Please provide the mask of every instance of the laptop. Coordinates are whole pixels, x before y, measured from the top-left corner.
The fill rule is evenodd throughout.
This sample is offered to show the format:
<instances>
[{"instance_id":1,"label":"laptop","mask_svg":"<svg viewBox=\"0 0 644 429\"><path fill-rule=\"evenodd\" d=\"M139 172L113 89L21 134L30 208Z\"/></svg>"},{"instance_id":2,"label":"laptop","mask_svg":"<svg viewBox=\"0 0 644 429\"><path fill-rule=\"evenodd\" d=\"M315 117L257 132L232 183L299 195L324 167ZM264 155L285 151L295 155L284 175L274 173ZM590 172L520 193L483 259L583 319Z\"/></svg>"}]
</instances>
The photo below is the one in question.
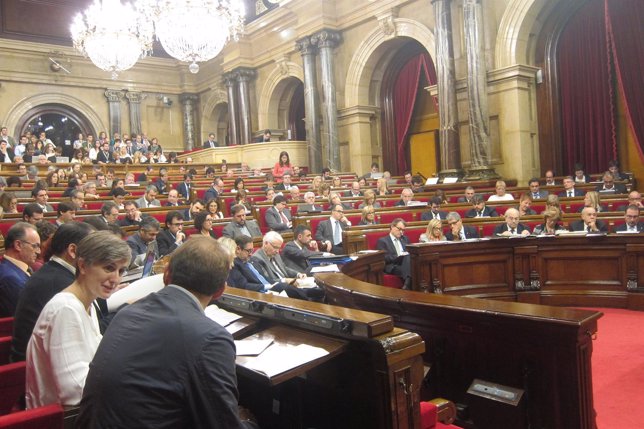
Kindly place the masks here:
<instances>
[{"instance_id":1,"label":"laptop","mask_svg":"<svg viewBox=\"0 0 644 429\"><path fill-rule=\"evenodd\" d=\"M143 265L128 271L126 275L122 277L121 281L122 283L131 282L143 278L148 277L152 272L153 267L155 260L156 255L154 246L149 245L146 253L138 256L135 259L135 263L139 257L139 256L143 256L142 261Z\"/></svg>"}]
</instances>

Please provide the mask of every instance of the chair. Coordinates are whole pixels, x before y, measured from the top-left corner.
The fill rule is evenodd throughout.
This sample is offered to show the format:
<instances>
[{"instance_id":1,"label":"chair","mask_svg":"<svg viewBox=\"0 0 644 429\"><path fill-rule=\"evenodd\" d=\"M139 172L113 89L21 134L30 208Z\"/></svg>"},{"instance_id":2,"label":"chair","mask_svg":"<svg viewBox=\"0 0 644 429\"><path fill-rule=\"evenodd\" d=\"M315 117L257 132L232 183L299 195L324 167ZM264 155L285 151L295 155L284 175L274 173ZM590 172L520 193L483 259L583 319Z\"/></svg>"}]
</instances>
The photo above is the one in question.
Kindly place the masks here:
<instances>
[{"instance_id":1,"label":"chair","mask_svg":"<svg viewBox=\"0 0 644 429\"><path fill-rule=\"evenodd\" d=\"M0 337L0 365L4 365L9 363L11 349L11 345L12 337L10 336L6 336L4 337Z\"/></svg>"},{"instance_id":2,"label":"chair","mask_svg":"<svg viewBox=\"0 0 644 429\"><path fill-rule=\"evenodd\" d=\"M29 410L16 412L8 415L0 416L0 429L63 429L63 422L64 412L62 407L57 404L54 404L36 408Z\"/></svg>"},{"instance_id":3,"label":"chair","mask_svg":"<svg viewBox=\"0 0 644 429\"><path fill-rule=\"evenodd\" d=\"M6 317L4 318L0 318L0 337L8 336L12 336L13 332L13 326L14 318L12 317Z\"/></svg>"},{"instance_id":4,"label":"chair","mask_svg":"<svg viewBox=\"0 0 644 429\"><path fill-rule=\"evenodd\" d=\"M453 422L456 415L456 410L454 404L450 401L440 398L438 398L431 401L420 401L421 429L459 429L460 427L450 424Z\"/></svg>"},{"instance_id":5,"label":"chair","mask_svg":"<svg viewBox=\"0 0 644 429\"><path fill-rule=\"evenodd\" d=\"M4 415L9 413L16 408L21 398L25 393L26 371L26 362L18 362L0 366L0 415Z\"/></svg>"}]
</instances>

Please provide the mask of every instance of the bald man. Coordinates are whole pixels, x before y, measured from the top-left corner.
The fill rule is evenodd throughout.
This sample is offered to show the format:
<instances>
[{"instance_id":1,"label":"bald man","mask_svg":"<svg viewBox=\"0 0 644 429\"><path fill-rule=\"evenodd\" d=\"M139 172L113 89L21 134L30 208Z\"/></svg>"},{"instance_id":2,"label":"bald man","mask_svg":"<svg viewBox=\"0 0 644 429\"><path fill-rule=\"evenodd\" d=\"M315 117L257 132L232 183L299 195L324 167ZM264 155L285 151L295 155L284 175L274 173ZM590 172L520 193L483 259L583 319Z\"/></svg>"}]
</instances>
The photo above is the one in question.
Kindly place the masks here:
<instances>
[{"instance_id":1,"label":"bald man","mask_svg":"<svg viewBox=\"0 0 644 429\"><path fill-rule=\"evenodd\" d=\"M506 210L504 215L505 223L499 225L495 228L494 233L495 236L526 236L530 235L530 229L520 222L520 214L518 210L514 208L510 208Z\"/></svg>"}]
</instances>

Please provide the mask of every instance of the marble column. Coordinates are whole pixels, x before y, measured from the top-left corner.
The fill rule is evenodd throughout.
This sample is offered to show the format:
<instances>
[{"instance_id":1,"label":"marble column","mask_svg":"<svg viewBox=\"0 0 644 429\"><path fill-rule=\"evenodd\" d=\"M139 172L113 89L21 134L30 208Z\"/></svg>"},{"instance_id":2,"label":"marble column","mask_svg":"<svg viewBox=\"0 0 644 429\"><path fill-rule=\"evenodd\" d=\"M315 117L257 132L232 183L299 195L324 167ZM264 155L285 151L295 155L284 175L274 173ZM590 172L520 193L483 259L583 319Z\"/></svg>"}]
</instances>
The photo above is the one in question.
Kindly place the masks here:
<instances>
[{"instance_id":1,"label":"marble column","mask_svg":"<svg viewBox=\"0 0 644 429\"><path fill-rule=\"evenodd\" d=\"M237 106L237 83L236 74L232 72L228 73L224 74L223 81L227 89L228 103L229 129L229 145L239 145L238 109Z\"/></svg>"},{"instance_id":2,"label":"marble column","mask_svg":"<svg viewBox=\"0 0 644 429\"><path fill-rule=\"evenodd\" d=\"M195 146L195 106L199 98L197 94L185 93L180 95L179 99L182 105L183 117L183 123L185 142L185 150L192 150Z\"/></svg>"},{"instance_id":3,"label":"marble column","mask_svg":"<svg viewBox=\"0 0 644 429\"><path fill-rule=\"evenodd\" d=\"M249 82L256 77L256 70L241 67L236 69L239 94L239 114L240 124L239 131L241 144L247 144L252 142L252 127L251 118L250 97Z\"/></svg>"},{"instance_id":4,"label":"marble column","mask_svg":"<svg viewBox=\"0 0 644 429\"><path fill-rule=\"evenodd\" d=\"M322 148L320 135L319 106L319 96L317 88L316 58L317 48L312 42L309 36L296 41L296 48L300 51L303 60L304 78L305 121L310 172L320 172L322 169Z\"/></svg>"},{"instance_id":5,"label":"marble column","mask_svg":"<svg viewBox=\"0 0 644 429\"><path fill-rule=\"evenodd\" d=\"M462 177L463 173L461 168L460 145L458 123L459 125L457 103L454 55L452 33L451 10L451 0L432 0L435 18L436 65L438 98L439 122L440 168L439 177Z\"/></svg>"},{"instance_id":6,"label":"marble column","mask_svg":"<svg viewBox=\"0 0 644 429\"><path fill-rule=\"evenodd\" d=\"M125 97L128 99L129 105L129 111L130 125L129 134L141 134L141 101L147 97L142 92L135 92L129 91L125 93Z\"/></svg>"},{"instance_id":7,"label":"marble column","mask_svg":"<svg viewBox=\"0 0 644 429\"><path fill-rule=\"evenodd\" d=\"M337 171L340 169L340 158L338 132L337 109L335 80L334 71L335 71L333 49L341 42L341 36L338 31L325 29L312 36L311 40L317 46L319 50L321 76L321 83L323 90L324 106L323 119L326 126L322 138L327 150L327 162L330 169Z\"/></svg>"},{"instance_id":8,"label":"marble column","mask_svg":"<svg viewBox=\"0 0 644 429\"><path fill-rule=\"evenodd\" d=\"M498 177L493 168L490 167L490 154L489 119L487 97L487 73L485 63L483 36L483 21L480 0L463 0L463 12L467 66L467 83L471 160L471 166L466 177L467 180L479 180L490 179Z\"/></svg>"},{"instance_id":9,"label":"marble column","mask_svg":"<svg viewBox=\"0 0 644 429\"><path fill-rule=\"evenodd\" d=\"M115 132L121 133L121 101L123 97L123 92L120 90L107 89L104 94L107 99L108 103L109 115L109 128L108 130L110 138L112 137Z\"/></svg>"}]
</instances>

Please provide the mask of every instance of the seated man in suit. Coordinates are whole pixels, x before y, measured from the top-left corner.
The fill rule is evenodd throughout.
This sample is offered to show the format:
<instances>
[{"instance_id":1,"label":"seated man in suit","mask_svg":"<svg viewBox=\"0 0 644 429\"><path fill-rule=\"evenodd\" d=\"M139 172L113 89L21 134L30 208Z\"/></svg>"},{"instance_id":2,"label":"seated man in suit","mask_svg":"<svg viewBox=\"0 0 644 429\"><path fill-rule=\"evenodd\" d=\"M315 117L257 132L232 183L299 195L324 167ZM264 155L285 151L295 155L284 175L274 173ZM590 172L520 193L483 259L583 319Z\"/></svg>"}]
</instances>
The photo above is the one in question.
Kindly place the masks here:
<instances>
[{"instance_id":1,"label":"seated man in suit","mask_svg":"<svg viewBox=\"0 0 644 429\"><path fill-rule=\"evenodd\" d=\"M397 203L396 201L395 206L408 206L411 201L412 201L414 196L414 192L409 188L404 188L401 192L401 198Z\"/></svg>"},{"instance_id":2,"label":"seated man in suit","mask_svg":"<svg viewBox=\"0 0 644 429\"><path fill-rule=\"evenodd\" d=\"M472 200L475 194L475 189L471 186L467 186L464 191L464 195L460 197L458 197L457 202L460 203L472 203Z\"/></svg>"},{"instance_id":3,"label":"seated man in suit","mask_svg":"<svg viewBox=\"0 0 644 429\"><path fill-rule=\"evenodd\" d=\"M232 238L234 240L240 235L244 235L252 238L262 236L260 228L256 220L246 220L246 207L242 204L237 204L232 206L231 213L233 220L225 226L222 232L223 236Z\"/></svg>"},{"instance_id":4,"label":"seated man in suit","mask_svg":"<svg viewBox=\"0 0 644 429\"><path fill-rule=\"evenodd\" d=\"M48 198L48 193L47 189L35 187L31 190L31 194L34 200L34 203L40 206L44 213L51 212L55 211L51 205L47 203L49 196Z\"/></svg>"},{"instance_id":5,"label":"seated man in suit","mask_svg":"<svg viewBox=\"0 0 644 429\"><path fill-rule=\"evenodd\" d=\"M140 198L135 201L140 209L141 208L157 207L161 207L160 201L156 198L158 194L158 191L155 185L148 185L146 188L145 194Z\"/></svg>"},{"instance_id":6,"label":"seated man in suit","mask_svg":"<svg viewBox=\"0 0 644 429\"><path fill-rule=\"evenodd\" d=\"M282 178L282 182L274 186L275 191L280 191L289 190L294 186L292 183L292 176L290 171L288 170L287 170L283 173Z\"/></svg>"},{"instance_id":7,"label":"seated man in suit","mask_svg":"<svg viewBox=\"0 0 644 429\"><path fill-rule=\"evenodd\" d=\"M640 233L644 233L644 222L639 221L640 208L636 205L629 205L625 211L625 223L616 227L614 232Z\"/></svg>"},{"instance_id":8,"label":"seated man in suit","mask_svg":"<svg viewBox=\"0 0 644 429\"><path fill-rule=\"evenodd\" d=\"M219 177L215 177L212 182L211 187L206 190L204 196L204 201L208 201L212 199L216 199L220 197L224 191L224 184L223 180Z\"/></svg>"},{"instance_id":9,"label":"seated man in suit","mask_svg":"<svg viewBox=\"0 0 644 429\"><path fill-rule=\"evenodd\" d=\"M126 241L131 250L131 266L135 261L138 255L147 254L148 245L156 240L156 238L159 233L160 226L158 221L154 217L148 216L143 218L140 224L140 228L138 232L130 236ZM155 258L158 258L158 247L155 250Z\"/></svg>"},{"instance_id":10,"label":"seated man in suit","mask_svg":"<svg viewBox=\"0 0 644 429\"><path fill-rule=\"evenodd\" d=\"M166 228L158 234L157 239L156 237L160 257L170 254L182 245L186 239L185 233L183 233L184 218L180 211L170 211L166 214L165 223Z\"/></svg>"},{"instance_id":11,"label":"seated man in suit","mask_svg":"<svg viewBox=\"0 0 644 429\"><path fill-rule=\"evenodd\" d=\"M345 192L344 196L348 198L357 198L363 196L363 191L362 193L360 182L356 181L354 181L353 183L352 181L351 189Z\"/></svg>"},{"instance_id":12,"label":"seated man in suit","mask_svg":"<svg viewBox=\"0 0 644 429\"><path fill-rule=\"evenodd\" d=\"M190 200L191 188L192 187L191 182L193 178L192 174L188 173L186 173L183 177L183 182L178 185L176 189L179 193L180 196L186 200Z\"/></svg>"},{"instance_id":13,"label":"seated man in suit","mask_svg":"<svg viewBox=\"0 0 644 429\"><path fill-rule=\"evenodd\" d=\"M154 184L157 188L159 192L159 193L164 194L169 192L168 187L168 177L169 179L168 173L166 168L160 168L159 173L159 177L151 184Z\"/></svg>"},{"instance_id":14,"label":"seated man in suit","mask_svg":"<svg viewBox=\"0 0 644 429\"><path fill-rule=\"evenodd\" d=\"M284 240L280 234L274 231L270 231L263 236L262 247L253 254L250 261L253 266L263 279L264 278L270 285L265 288L277 292L285 291L289 297L301 299L317 298L323 296L322 292L319 288L309 289L302 289L298 288L297 280L306 277L306 274L292 269L285 265L280 255L280 251Z\"/></svg>"},{"instance_id":15,"label":"seated man in suit","mask_svg":"<svg viewBox=\"0 0 644 429\"><path fill-rule=\"evenodd\" d=\"M179 206L179 195L177 190L176 189L172 189L168 191L167 195L166 200L163 204L164 207L175 207Z\"/></svg>"},{"instance_id":16,"label":"seated man in suit","mask_svg":"<svg viewBox=\"0 0 644 429\"><path fill-rule=\"evenodd\" d=\"M487 207L482 194L476 194L472 200L473 208L464 214L466 218L485 217L497 217L499 216L495 209L491 207Z\"/></svg>"},{"instance_id":17,"label":"seated man in suit","mask_svg":"<svg viewBox=\"0 0 644 429\"><path fill-rule=\"evenodd\" d=\"M569 227L570 231L602 232L608 232L607 225L602 221L597 219L597 213L595 207L586 207L582 210L581 217L582 219L570 223Z\"/></svg>"},{"instance_id":18,"label":"seated man in suit","mask_svg":"<svg viewBox=\"0 0 644 429\"><path fill-rule=\"evenodd\" d=\"M442 201L440 197L434 196L430 201L430 210L426 211L421 214L421 220L426 221L434 219L445 220L448 213L444 211L440 211Z\"/></svg>"},{"instance_id":19,"label":"seated man in suit","mask_svg":"<svg viewBox=\"0 0 644 429\"><path fill-rule=\"evenodd\" d=\"M409 243L409 238L404 235L406 227L406 222L401 218L397 218L392 221L389 234L379 239L377 243L376 248L385 252L385 265L384 272L388 274L392 274L401 278L404 284L403 289L410 289L411 285L411 279L410 258L409 254L406 250L406 247Z\"/></svg>"},{"instance_id":20,"label":"seated man in suit","mask_svg":"<svg viewBox=\"0 0 644 429\"><path fill-rule=\"evenodd\" d=\"M235 348L232 336L221 326L204 315L204 309L223 293L231 262L228 252L215 240L196 238L189 241L173 255L163 276L164 288L121 310L111 323L97 350L87 375L77 423L79 427L156 427L253 428L258 427L240 415L235 367Z\"/></svg>"},{"instance_id":21,"label":"seated man in suit","mask_svg":"<svg viewBox=\"0 0 644 429\"><path fill-rule=\"evenodd\" d=\"M298 206L298 213L304 213L319 212L323 211L323 207L319 205L315 204L315 193L310 191L309 191L304 194L304 203Z\"/></svg>"},{"instance_id":22,"label":"seated man in suit","mask_svg":"<svg viewBox=\"0 0 644 429\"><path fill-rule=\"evenodd\" d=\"M344 215L344 208L339 204L332 207L330 219L319 222L316 232L315 239L323 246L323 250L338 255L344 254L344 251L342 241L342 231L351 226L351 224Z\"/></svg>"},{"instance_id":23,"label":"seated man in suit","mask_svg":"<svg viewBox=\"0 0 644 429\"><path fill-rule=\"evenodd\" d=\"M555 186L556 184L556 182L554 178L554 172L551 170L547 170L545 173L545 186Z\"/></svg>"},{"instance_id":24,"label":"seated man in suit","mask_svg":"<svg viewBox=\"0 0 644 429\"><path fill-rule=\"evenodd\" d=\"M190 207L184 211L183 216L185 221L194 220L195 215L201 211L205 210L205 203L202 199L197 199L190 203Z\"/></svg>"},{"instance_id":25,"label":"seated man in suit","mask_svg":"<svg viewBox=\"0 0 644 429\"><path fill-rule=\"evenodd\" d=\"M125 217L117 222L121 227L125 226L137 226L141 223L142 215L138 208L136 201L125 201L124 205Z\"/></svg>"},{"instance_id":26,"label":"seated man in suit","mask_svg":"<svg viewBox=\"0 0 644 429\"><path fill-rule=\"evenodd\" d=\"M632 205L634 205L641 209L644 208L644 204L642 202L642 198L641 193L635 190L632 190L628 195L628 200L627 204L621 205L618 207L616 211L623 211L625 212L628 207Z\"/></svg>"},{"instance_id":27,"label":"seated man in suit","mask_svg":"<svg viewBox=\"0 0 644 429\"><path fill-rule=\"evenodd\" d=\"M627 192L625 185L620 183L615 183L615 177L610 171L606 171L602 177L603 183L596 187L597 192L599 192L603 194L607 193L614 194L626 194Z\"/></svg>"},{"instance_id":28,"label":"seated man in suit","mask_svg":"<svg viewBox=\"0 0 644 429\"><path fill-rule=\"evenodd\" d=\"M447 217L447 221L450 228L450 231L445 234L446 240L451 241L462 241L460 240L479 238L479 236L476 228L468 225L464 225L460 216L457 212L450 212Z\"/></svg>"},{"instance_id":29,"label":"seated man in suit","mask_svg":"<svg viewBox=\"0 0 644 429\"><path fill-rule=\"evenodd\" d=\"M616 180L623 181L628 181L629 179L628 175L625 174L620 171L619 166L619 162L616 160L612 160L608 162L608 171L610 171L613 175Z\"/></svg>"},{"instance_id":30,"label":"seated man in suit","mask_svg":"<svg viewBox=\"0 0 644 429\"><path fill-rule=\"evenodd\" d=\"M527 236L531 234L530 229L523 224L519 222L520 218L520 215L518 210L514 208L508 208L504 215L505 223L501 224L496 227L494 231L494 235L503 236Z\"/></svg>"},{"instance_id":31,"label":"seated man in suit","mask_svg":"<svg viewBox=\"0 0 644 429\"><path fill-rule=\"evenodd\" d=\"M329 205L328 210L331 210L334 206L338 205L342 206L344 210L349 210L354 209L352 205L348 203L343 203L341 199L340 194L336 192L331 192L329 195Z\"/></svg>"},{"instance_id":32,"label":"seated man in suit","mask_svg":"<svg viewBox=\"0 0 644 429\"><path fill-rule=\"evenodd\" d=\"M282 252L282 256L285 264L289 267L298 272L308 273L311 268L307 258L314 256L320 256L324 253L319 251L317 242L313 239L311 229L306 225L298 225L294 232L294 240L286 244Z\"/></svg>"},{"instance_id":33,"label":"seated man in suit","mask_svg":"<svg viewBox=\"0 0 644 429\"><path fill-rule=\"evenodd\" d=\"M236 248L234 261L228 277L227 284L232 287L259 292L266 292L267 288L271 288L271 283L260 274L250 262L250 259L254 251L253 238L243 235L239 235L235 238Z\"/></svg>"},{"instance_id":34,"label":"seated man in suit","mask_svg":"<svg viewBox=\"0 0 644 429\"><path fill-rule=\"evenodd\" d=\"M584 192L575 188L575 184L574 180L572 176L564 176L563 181L564 190L557 195L560 197L577 197L584 196Z\"/></svg>"},{"instance_id":35,"label":"seated man in suit","mask_svg":"<svg viewBox=\"0 0 644 429\"><path fill-rule=\"evenodd\" d=\"M292 226L291 214L287 206L286 198L282 195L278 195L273 198L273 206L268 209L265 213L265 221L269 228L274 231L287 231L291 230Z\"/></svg>"},{"instance_id":36,"label":"seated man in suit","mask_svg":"<svg viewBox=\"0 0 644 429\"><path fill-rule=\"evenodd\" d=\"M544 199L549 195L548 191L542 190L540 190L540 183L538 178L534 177L530 179L528 184L530 189L530 195L533 200L538 199Z\"/></svg>"}]
</instances>

